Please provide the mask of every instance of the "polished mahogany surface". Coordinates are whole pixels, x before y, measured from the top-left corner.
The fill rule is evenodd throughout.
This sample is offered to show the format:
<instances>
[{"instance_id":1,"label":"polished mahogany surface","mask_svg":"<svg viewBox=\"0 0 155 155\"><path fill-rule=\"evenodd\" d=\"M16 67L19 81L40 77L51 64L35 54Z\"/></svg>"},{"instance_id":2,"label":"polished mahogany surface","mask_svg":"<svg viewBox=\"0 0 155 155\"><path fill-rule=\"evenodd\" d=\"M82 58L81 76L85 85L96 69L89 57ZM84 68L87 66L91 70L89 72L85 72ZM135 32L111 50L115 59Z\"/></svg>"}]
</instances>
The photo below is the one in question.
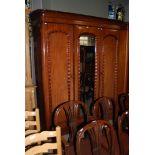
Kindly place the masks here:
<instances>
[{"instance_id":1,"label":"polished mahogany surface","mask_svg":"<svg viewBox=\"0 0 155 155\"><path fill-rule=\"evenodd\" d=\"M128 92L128 23L121 22L113 20L76 14L55 11L43 10L36 10L30 14L34 43L35 66L36 72L37 97L37 101L41 112L41 120L43 129L49 129L51 120L52 113L57 106L63 102L71 100L80 100L80 46L79 39L81 35L86 34L92 34L95 38L95 56L94 99L95 100L100 97L105 96L110 97L113 99L115 106L115 116L117 116L119 108L118 105L118 94Z\"/></svg>"},{"instance_id":2,"label":"polished mahogany surface","mask_svg":"<svg viewBox=\"0 0 155 155\"><path fill-rule=\"evenodd\" d=\"M119 106L119 113L120 115L124 113L125 111L129 111L129 94L127 93L121 93L123 94L119 94L118 98Z\"/></svg>"},{"instance_id":3,"label":"polished mahogany surface","mask_svg":"<svg viewBox=\"0 0 155 155\"><path fill-rule=\"evenodd\" d=\"M126 111L120 116L119 115L118 122L118 133L119 143L120 147L121 155L129 155L129 113L130 112Z\"/></svg>"},{"instance_id":4,"label":"polished mahogany surface","mask_svg":"<svg viewBox=\"0 0 155 155\"><path fill-rule=\"evenodd\" d=\"M63 149L65 153L65 154L70 155L74 155L75 153L74 149L75 149L74 145L74 141L76 136L77 131L87 123L87 111L85 106L86 106L83 102L74 100L70 100L72 101L69 101L62 103L56 107L52 115L52 128L56 128L54 127L59 126L61 127L62 135L68 135L68 138L64 138L63 141Z\"/></svg>"},{"instance_id":5,"label":"polished mahogany surface","mask_svg":"<svg viewBox=\"0 0 155 155\"><path fill-rule=\"evenodd\" d=\"M97 120L89 123L79 130L76 137L76 149L77 155L104 155L119 155L119 147L116 134L114 128L107 122L103 120Z\"/></svg>"},{"instance_id":6,"label":"polished mahogany surface","mask_svg":"<svg viewBox=\"0 0 155 155\"><path fill-rule=\"evenodd\" d=\"M82 101L70 100L72 101L69 101L62 103L56 107L52 115L52 127L60 126L63 134L69 133L69 142L73 142L73 139L75 135L77 130L80 129L81 126L87 123L87 111L85 105ZM68 131L66 130L67 128L68 130Z\"/></svg>"},{"instance_id":7,"label":"polished mahogany surface","mask_svg":"<svg viewBox=\"0 0 155 155\"><path fill-rule=\"evenodd\" d=\"M91 105L91 110L90 108L92 117L93 120L98 119L103 119L107 121L112 124L114 123L114 107L112 99L108 97L104 96L99 98Z\"/></svg>"}]
</instances>

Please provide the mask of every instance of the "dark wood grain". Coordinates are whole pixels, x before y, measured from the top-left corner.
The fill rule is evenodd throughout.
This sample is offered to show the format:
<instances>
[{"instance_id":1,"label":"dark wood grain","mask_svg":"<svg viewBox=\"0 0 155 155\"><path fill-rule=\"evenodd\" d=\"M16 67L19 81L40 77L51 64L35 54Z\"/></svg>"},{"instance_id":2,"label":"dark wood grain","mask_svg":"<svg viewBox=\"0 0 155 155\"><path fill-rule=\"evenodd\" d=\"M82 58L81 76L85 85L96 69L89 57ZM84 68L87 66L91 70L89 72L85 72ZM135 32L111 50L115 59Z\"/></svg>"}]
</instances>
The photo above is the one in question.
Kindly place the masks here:
<instances>
[{"instance_id":1,"label":"dark wood grain","mask_svg":"<svg viewBox=\"0 0 155 155\"><path fill-rule=\"evenodd\" d=\"M110 124L103 120L97 120L89 123L79 130L76 137L76 149L77 155L85 155L83 154L92 155L103 155L101 154L110 155L119 155L119 147L117 137L114 129Z\"/></svg>"},{"instance_id":2,"label":"dark wood grain","mask_svg":"<svg viewBox=\"0 0 155 155\"><path fill-rule=\"evenodd\" d=\"M104 96L99 98L94 102L95 103L91 105L91 112L92 118L93 120L98 119L102 119L107 121L112 124L114 123L114 107L112 99L109 97Z\"/></svg>"},{"instance_id":3,"label":"dark wood grain","mask_svg":"<svg viewBox=\"0 0 155 155\"><path fill-rule=\"evenodd\" d=\"M127 110L125 113L124 111L120 117L119 115L118 122L118 133L119 143L120 147L121 155L129 155L129 114Z\"/></svg>"},{"instance_id":4,"label":"dark wood grain","mask_svg":"<svg viewBox=\"0 0 155 155\"><path fill-rule=\"evenodd\" d=\"M77 131L83 126L87 123L87 112L86 108L85 103L84 103L80 101L74 100L70 100L72 101L69 101L62 103L56 107L53 113L52 118L52 128L56 128L54 127L59 126L61 127L62 135L68 134L68 139L66 139L66 143L67 142L64 148L66 154L70 155L69 151L70 152L73 152L70 154L74 155L74 142L76 135Z\"/></svg>"},{"instance_id":5,"label":"dark wood grain","mask_svg":"<svg viewBox=\"0 0 155 155\"><path fill-rule=\"evenodd\" d=\"M95 75L94 96L94 100L102 96L106 96L111 97L114 101L115 107L115 115L119 114L118 113L118 94L128 92L128 23L121 22L113 20L76 14L60 12L56 11L40 10L36 10L30 14L34 43L35 66L36 72L37 98L37 102L40 109L41 119L43 129L49 129L51 120L50 120L52 113L56 106L63 102L70 100L79 100L80 94L80 52L79 39L80 35L85 34L90 34L94 36L96 41L95 62Z\"/></svg>"}]
</instances>

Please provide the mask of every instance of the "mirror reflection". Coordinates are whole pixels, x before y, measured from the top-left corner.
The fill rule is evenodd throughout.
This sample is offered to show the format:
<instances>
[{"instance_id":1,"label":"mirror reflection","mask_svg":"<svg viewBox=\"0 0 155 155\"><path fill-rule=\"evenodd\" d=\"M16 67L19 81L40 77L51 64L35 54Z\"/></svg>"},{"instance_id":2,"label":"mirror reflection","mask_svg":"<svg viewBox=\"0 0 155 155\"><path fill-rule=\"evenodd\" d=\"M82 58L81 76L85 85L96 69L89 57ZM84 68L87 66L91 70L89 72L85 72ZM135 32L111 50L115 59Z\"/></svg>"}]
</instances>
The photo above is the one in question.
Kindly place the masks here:
<instances>
[{"instance_id":1,"label":"mirror reflection","mask_svg":"<svg viewBox=\"0 0 155 155\"><path fill-rule=\"evenodd\" d=\"M83 35L81 36L80 37L80 100L88 104L88 107L91 104L94 98L94 91L95 67L95 36L91 35Z\"/></svg>"}]
</instances>

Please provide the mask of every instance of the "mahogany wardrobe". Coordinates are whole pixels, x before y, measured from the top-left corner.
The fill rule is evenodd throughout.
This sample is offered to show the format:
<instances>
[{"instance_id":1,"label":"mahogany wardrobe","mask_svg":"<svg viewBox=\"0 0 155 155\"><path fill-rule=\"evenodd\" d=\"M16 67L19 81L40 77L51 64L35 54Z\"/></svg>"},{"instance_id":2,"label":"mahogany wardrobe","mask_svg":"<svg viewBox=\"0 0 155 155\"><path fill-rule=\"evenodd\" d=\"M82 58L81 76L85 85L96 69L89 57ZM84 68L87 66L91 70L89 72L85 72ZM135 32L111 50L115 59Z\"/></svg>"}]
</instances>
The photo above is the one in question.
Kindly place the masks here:
<instances>
[{"instance_id":1,"label":"mahogany wardrobe","mask_svg":"<svg viewBox=\"0 0 155 155\"><path fill-rule=\"evenodd\" d=\"M56 106L57 106L63 102L70 100L82 100L87 104L89 95L91 95L91 102L102 96L107 96L112 98L115 106L115 117L118 113L118 95L122 93L128 93L128 23L96 17L77 14L47 10L35 10L30 15L34 45L35 65L37 92L37 100L41 115L41 119L43 129L49 129L51 124L51 115ZM91 47L87 53L87 58L84 60L85 54L81 52L86 42L89 48L88 39L90 43L92 38L92 43ZM83 89L87 92L89 88L91 93L86 96L82 97ZM89 75L89 70L91 75L85 79L84 78ZM83 84L85 85L82 89L83 81L87 81ZM88 49L87 46L83 51ZM93 86L90 88L91 83ZM88 74L84 73L88 72ZM82 77L82 75L86 76Z\"/></svg>"}]
</instances>

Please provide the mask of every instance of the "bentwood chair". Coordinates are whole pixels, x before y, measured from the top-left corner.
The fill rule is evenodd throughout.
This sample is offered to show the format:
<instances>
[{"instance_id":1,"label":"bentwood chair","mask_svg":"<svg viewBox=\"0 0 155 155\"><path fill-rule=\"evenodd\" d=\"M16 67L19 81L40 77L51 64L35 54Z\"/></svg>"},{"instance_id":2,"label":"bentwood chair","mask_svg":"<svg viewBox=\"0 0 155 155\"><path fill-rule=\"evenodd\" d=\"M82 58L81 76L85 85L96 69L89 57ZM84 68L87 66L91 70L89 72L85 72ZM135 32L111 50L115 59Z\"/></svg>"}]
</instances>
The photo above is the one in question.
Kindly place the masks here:
<instances>
[{"instance_id":1,"label":"bentwood chair","mask_svg":"<svg viewBox=\"0 0 155 155\"><path fill-rule=\"evenodd\" d=\"M28 134L36 133L40 131L40 122L39 109L37 108L33 111L25 111L25 136L30 135Z\"/></svg>"},{"instance_id":2,"label":"bentwood chair","mask_svg":"<svg viewBox=\"0 0 155 155\"><path fill-rule=\"evenodd\" d=\"M76 151L77 155L120 155L119 148L117 137L114 128L107 122L103 120L94 120L86 125L78 131L76 138Z\"/></svg>"},{"instance_id":3,"label":"bentwood chair","mask_svg":"<svg viewBox=\"0 0 155 155\"><path fill-rule=\"evenodd\" d=\"M76 134L78 130L79 129L87 123L87 111L85 105L82 101L78 101L72 100L73 101L68 101L61 104L56 107L53 113L52 118L52 127L59 126L61 127L62 135L64 135L67 137L63 138L64 150L65 154L72 155L76 154L75 153L74 146L74 141Z\"/></svg>"},{"instance_id":4,"label":"bentwood chair","mask_svg":"<svg viewBox=\"0 0 155 155\"><path fill-rule=\"evenodd\" d=\"M114 106L112 101L111 98L104 96L99 98L91 105L91 107L90 112L92 117L91 119L93 120L98 119L102 119L107 121L111 124L113 124L114 118Z\"/></svg>"},{"instance_id":5,"label":"bentwood chair","mask_svg":"<svg viewBox=\"0 0 155 155\"><path fill-rule=\"evenodd\" d=\"M118 98L119 108L119 114L120 116L123 112L128 111L129 111L129 94L127 93L121 93L123 94L119 94Z\"/></svg>"},{"instance_id":6,"label":"bentwood chair","mask_svg":"<svg viewBox=\"0 0 155 155\"><path fill-rule=\"evenodd\" d=\"M42 131L41 133L37 133L33 134L30 135L25 138L25 149L26 147L25 155L34 155L42 153L49 153L47 154L55 153L55 151L57 155L62 155L61 137L61 128L57 126L55 131ZM51 138L55 138L54 140Z\"/></svg>"},{"instance_id":7,"label":"bentwood chair","mask_svg":"<svg viewBox=\"0 0 155 155\"><path fill-rule=\"evenodd\" d=\"M127 110L126 112L125 112L120 116L118 118L118 133L119 143L120 147L121 155L129 155L129 114Z\"/></svg>"}]
</instances>

